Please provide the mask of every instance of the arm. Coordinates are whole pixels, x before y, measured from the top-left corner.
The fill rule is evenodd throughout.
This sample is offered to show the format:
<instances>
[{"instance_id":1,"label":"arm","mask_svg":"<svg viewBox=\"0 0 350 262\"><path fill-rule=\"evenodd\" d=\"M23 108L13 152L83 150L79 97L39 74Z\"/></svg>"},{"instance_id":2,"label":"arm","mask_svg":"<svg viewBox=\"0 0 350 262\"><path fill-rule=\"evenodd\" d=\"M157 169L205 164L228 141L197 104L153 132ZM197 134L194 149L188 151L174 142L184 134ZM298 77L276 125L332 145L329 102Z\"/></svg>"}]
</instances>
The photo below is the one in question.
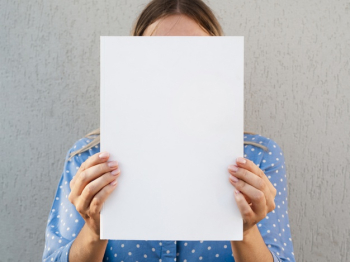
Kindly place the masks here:
<instances>
[{"instance_id":1,"label":"arm","mask_svg":"<svg viewBox=\"0 0 350 262\"><path fill-rule=\"evenodd\" d=\"M288 206L288 184L284 154L278 144L271 140L269 141L268 148L271 153L266 152L263 156L260 167L264 172L266 176L272 184L277 189L275 200L275 204L276 208L257 224L259 230L267 246L275 258L276 261L295 261L293 245L289 223Z\"/></svg>"},{"instance_id":2,"label":"arm","mask_svg":"<svg viewBox=\"0 0 350 262\"><path fill-rule=\"evenodd\" d=\"M71 161L67 161L67 160L72 150L71 148L67 153L64 166L60 180L58 184L53 202L47 223L45 237L45 247L43 252L42 261L68 261L68 255L72 244L76 235L84 225L84 221L72 204L68 201L67 196L70 192L69 183L76 171L76 163L74 159Z\"/></svg>"},{"instance_id":3,"label":"arm","mask_svg":"<svg viewBox=\"0 0 350 262\"><path fill-rule=\"evenodd\" d=\"M100 239L100 213L103 204L108 197L116 187L117 183L117 179L120 173L117 161L112 161L108 162L109 155L106 151L102 153L96 153L81 164L77 173L70 182L70 187L71 191L68 197L69 201L74 205L76 209L84 219L85 223L83 228L73 243L69 255L69 261L82 261L86 262L91 261L102 261L108 241Z\"/></svg>"},{"instance_id":4,"label":"arm","mask_svg":"<svg viewBox=\"0 0 350 262\"><path fill-rule=\"evenodd\" d=\"M233 253L236 261L294 261L293 248L290 235L287 206L287 186L283 153L279 147L274 141L270 140L267 146L269 151L264 153L257 165L247 159L247 164L237 163L239 171L229 171L238 181L230 181L234 187L242 192L235 195L238 206L240 209L244 222L244 236L243 241L232 241L231 244ZM252 205L248 205L251 201Z\"/></svg>"},{"instance_id":5,"label":"arm","mask_svg":"<svg viewBox=\"0 0 350 262\"><path fill-rule=\"evenodd\" d=\"M67 154L64 170L56 193L55 200L50 215L48 223L43 257L43 261L102 261L108 240L99 240L99 223L100 211L105 200L116 187L117 183L116 179L120 173L117 165L110 166L108 160L110 154L104 154L101 158L99 152L91 157L89 152L84 152L80 157L76 156L72 160L66 161L73 147ZM79 149L84 144L78 142L73 148Z\"/></svg>"},{"instance_id":6,"label":"arm","mask_svg":"<svg viewBox=\"0 0 350 262\"><path fill-rule=\"evenodd\" d=\"M271 253L267 247L256 225L254 225L250 230L244 233L243 237L243 241L231 241L231 246L234 257L236 262L245 261L256 261L273 262L274 260Z\"/></svg>"},{"instance_id":7,"label":"arm","mask_svg":"<svg viewBox=\"0 0 350 262\"><path fill-rule=\"evenodd\" d=\"M70 250L69 255L69 261L82 261L86 262L91 261L102 261L106 248L108 240L102 240L90 230L90 228L85 224L76 238L73 243Z\"/></svg>"}]
</instances>

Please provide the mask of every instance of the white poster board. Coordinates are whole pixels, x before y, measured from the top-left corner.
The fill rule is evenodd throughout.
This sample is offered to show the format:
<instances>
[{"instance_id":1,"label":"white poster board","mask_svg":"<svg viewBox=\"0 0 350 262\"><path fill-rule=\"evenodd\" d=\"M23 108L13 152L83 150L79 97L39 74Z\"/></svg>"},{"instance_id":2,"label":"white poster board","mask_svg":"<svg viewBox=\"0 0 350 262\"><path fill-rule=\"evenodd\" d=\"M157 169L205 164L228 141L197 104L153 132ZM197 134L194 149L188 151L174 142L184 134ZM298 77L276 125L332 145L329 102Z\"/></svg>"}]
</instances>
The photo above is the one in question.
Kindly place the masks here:
<instances>
[{"instance_id":1,"label":"white poster board","mask_svg":"<svg viewBox=\"0 0 350 262\"><path fill-rule=\"evenodd\" d=\"M228 165L233 164L238 156L243 156L243 113L244 49L244 38L240 36L154 36L150 37L118 36L101 36L101 54L101 151L107 151L111 154L110 160L118 160L121 172L117 187L104 204L101 214L101 239L148 240L242 240L243 227L241 216L234 198L234 188L229 182Z\"/></svg>"}]
</instances>

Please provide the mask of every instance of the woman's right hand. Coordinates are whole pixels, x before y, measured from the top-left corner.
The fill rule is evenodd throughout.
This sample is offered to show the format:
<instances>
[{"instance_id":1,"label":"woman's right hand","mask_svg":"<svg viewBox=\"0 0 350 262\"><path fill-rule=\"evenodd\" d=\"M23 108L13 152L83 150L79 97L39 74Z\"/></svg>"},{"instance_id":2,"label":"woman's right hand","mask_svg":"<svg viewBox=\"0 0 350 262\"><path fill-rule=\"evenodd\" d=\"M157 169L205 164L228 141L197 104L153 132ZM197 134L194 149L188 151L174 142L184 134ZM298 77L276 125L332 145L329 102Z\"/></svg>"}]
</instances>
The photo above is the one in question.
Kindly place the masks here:
<instances>
[{"instance_id":1,"label":"woman's right hand","mask_svg":"<svg viewBox=\"0 0 350 262\"><path fill-rule=\"evenodd\" d=\"M85 221L85 225L89 228L94 237L100 239L100 213L103 204L110 194L116 188L117 182L120 172L117 161L107 161L109 158L109 153L105 152L97 153L88 158L85 162L82 163L76 174L70 182L70 187L71 191L68 197L69 200L76 208Z\"/></svg>"}]
</instances>

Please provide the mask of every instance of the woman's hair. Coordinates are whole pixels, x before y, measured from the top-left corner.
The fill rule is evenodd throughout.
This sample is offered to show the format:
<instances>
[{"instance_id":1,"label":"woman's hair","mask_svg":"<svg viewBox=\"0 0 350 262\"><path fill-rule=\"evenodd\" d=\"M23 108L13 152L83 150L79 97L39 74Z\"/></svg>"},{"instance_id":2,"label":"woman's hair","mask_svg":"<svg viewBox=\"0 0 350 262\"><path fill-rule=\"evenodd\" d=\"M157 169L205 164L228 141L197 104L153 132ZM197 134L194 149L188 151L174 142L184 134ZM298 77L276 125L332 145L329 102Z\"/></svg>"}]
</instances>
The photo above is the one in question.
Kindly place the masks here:
<instances>
[{"instance_id":1,"label":"woman's hair","mask_svg":"<svg viewBox=\"0 0 350 262\"><path fill-rule=\"evenodd\" d=\"M211 36L223 36L224 34L220 24L209 7L201 0L153 0L149 3L148 3L136 20L131 31L130 35L135 36L143 36L146 28L157 20L171 15L178 14L185 15L197 22L199 26ZM74 156L92 148L100 143L100 128L99 128L91 132L84 136L92 140L92 141L78 150L71 153L69 159L70 159ZM246 141L244 144L254 145L267 151L267 148L258 143L250 142ZM244 132L244 134L254 134L249 132Z\"/></svg>"}]
</instances>

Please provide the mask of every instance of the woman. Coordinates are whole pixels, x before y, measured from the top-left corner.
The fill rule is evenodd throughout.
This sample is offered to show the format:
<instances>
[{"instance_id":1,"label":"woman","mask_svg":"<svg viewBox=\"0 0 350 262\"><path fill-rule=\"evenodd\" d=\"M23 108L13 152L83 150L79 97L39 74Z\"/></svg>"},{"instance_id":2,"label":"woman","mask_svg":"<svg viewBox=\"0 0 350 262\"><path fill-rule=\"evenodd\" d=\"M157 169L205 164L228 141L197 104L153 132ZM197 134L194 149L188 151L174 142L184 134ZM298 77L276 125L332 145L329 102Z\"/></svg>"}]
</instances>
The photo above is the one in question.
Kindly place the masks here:
<instances>
[{"instance_id":1,"label":"woman","mask_svg":"<svg viewBox=\"0 0 350 262\"><path fill-rule=\"evenodd\" d=\"M244 222L244 241L130 241L100 240L100 212L103 203L117 186L117 179L120 174L117 162L108 161L109 156L108 152L99 152L99 130L96 130L75 143L68 153L63 171L49 217L46 232L46 240L43 261L112 261L235 261L294 261L293 246L290 233L287 208L287 187L284 158L280 147L271 139L245 132L244 158L237 158L237 164L228 167L229 180L233 187L234 194ZM167 36L171 35L198 36L223 36L221 27L210 9L200 0L152 0L140 15L133 29L132 36Z\"/></svg>"}]
</instances>

